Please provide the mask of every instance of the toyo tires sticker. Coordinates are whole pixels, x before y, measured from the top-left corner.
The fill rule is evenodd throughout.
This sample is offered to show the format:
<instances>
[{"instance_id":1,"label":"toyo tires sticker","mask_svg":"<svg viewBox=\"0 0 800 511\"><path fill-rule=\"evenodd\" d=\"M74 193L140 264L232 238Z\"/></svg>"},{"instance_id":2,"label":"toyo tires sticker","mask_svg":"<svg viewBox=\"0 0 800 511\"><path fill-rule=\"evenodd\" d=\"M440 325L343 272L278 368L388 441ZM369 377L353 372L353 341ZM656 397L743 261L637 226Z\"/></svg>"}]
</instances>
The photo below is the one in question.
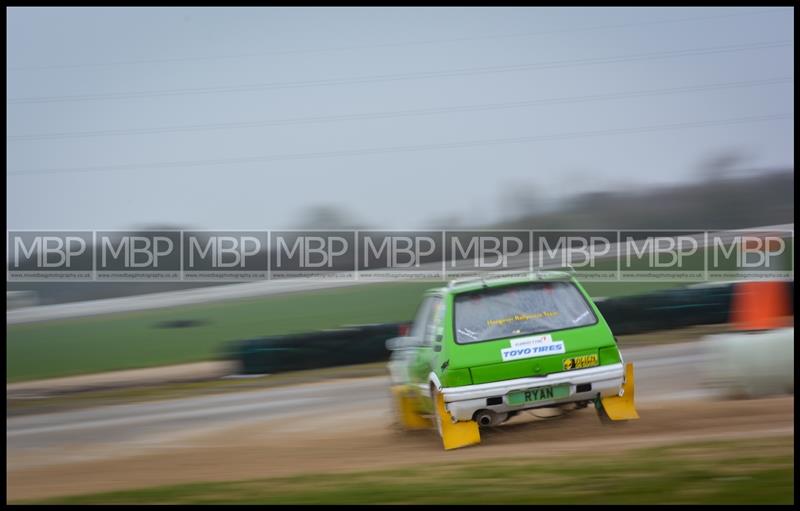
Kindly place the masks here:
<instances>
[{"instance_id":1,"label":"toyo tires sticker","mask_svg":"<svg viewBox=\"0 0 800 511\"><path fill-rule=\"evenodd\" d=\"M503 362L534 357L565 353L563 341L553 341L551 336L548 334L545 335L524 337L511 340L511 347L502 349L501 354Z\"/></svg>"}]
</instances>

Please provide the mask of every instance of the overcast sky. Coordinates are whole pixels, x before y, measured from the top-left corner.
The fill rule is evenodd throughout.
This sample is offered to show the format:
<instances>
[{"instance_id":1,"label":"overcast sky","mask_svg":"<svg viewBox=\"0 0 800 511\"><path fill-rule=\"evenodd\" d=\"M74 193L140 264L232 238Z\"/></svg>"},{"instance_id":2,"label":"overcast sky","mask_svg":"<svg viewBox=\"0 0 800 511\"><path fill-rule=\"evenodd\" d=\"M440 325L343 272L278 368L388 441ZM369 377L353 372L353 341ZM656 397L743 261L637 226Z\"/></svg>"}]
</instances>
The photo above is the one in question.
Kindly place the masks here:
<instances>
[{"instance_id":1,"label":"overcast sky","mask_svg":"<svg viewBox=\"0 0 800 511\"><path fill-rule=\"evenodd\" d=\"M738 151L749 168L793 167L793 8L11 8L7 10L7 188L8 229L122 229L154 223L229 229L301 228L304 211L317 204L341 204L362 221L383 228L423 227L454 214L470 225L486 224L509 214L511 192L534 189L542 201L556 201L580 191L671 183L697 178L701 162L723 152Z\"/></svg>"}]
</instances>

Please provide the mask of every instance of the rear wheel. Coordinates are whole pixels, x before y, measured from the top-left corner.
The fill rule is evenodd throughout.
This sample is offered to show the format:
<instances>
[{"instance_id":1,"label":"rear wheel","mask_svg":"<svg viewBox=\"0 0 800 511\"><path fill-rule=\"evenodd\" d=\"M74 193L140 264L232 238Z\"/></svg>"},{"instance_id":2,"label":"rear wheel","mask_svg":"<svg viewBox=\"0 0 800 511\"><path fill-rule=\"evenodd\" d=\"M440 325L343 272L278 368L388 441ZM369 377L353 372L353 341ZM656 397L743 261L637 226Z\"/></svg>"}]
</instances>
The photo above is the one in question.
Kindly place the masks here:
<instances>
[{"instance_id":1,"label":"rear wheel","mask_svg":"<svg viewBox=\"0 0 800 511\"><path fill-rule=\"evenodd\" d=\"M433 387L431 387L430 392L432 405L434 414L433 419L437 429L440 438L444 439L442 428L442 418L439 405L438 407L438 398L441 394Z\"/></svg>"},{"instance_id":2,"label":"rear wheel","mask_svg":"<svg viewBox=\"0 0 800 511\"><path fill-rule=\"evenodd\" d=\"M597 411L597 415L599 419L602 424L612 424L614 421L610 418L605 410L601 406Z\"/></svg>"},{"instance_id":3,"label":"rear wheel","mask_svg":"<svg viewBox=\"0 0 800 511\"><path fill-rule=\"evenodd\" d=\"M598 418L602 424L611 424L615 422L611 419L606 411L603 406L601 401L598 397L594 402L594 403Z\"/></svg>"}]
</instances>

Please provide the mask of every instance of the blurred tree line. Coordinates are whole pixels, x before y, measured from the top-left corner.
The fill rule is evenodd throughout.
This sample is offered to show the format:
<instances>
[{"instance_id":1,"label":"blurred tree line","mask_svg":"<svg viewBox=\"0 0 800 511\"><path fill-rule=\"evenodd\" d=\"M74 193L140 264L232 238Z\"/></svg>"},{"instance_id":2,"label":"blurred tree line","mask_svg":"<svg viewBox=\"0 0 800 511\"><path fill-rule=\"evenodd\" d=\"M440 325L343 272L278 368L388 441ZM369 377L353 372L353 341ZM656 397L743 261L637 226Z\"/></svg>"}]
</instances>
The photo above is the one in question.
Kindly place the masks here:
<instances>
[{"instance_id":1,"label":"blurred tree line","mask_svg":"<svg viewBox=\"0 0 800 511\"><path fill-rule=\"evenodd\" d=\"M794 217L794 172L790 169L747 175L719 175L707 174L701 181L669 186L661 186L640 190L630 190L587 192L560 200L557 205L524 213L525 206L517 205L518 216L498 223L496 228L539 229L701 229L732 229L791 223Z\"/></svg>"}]
</instances>

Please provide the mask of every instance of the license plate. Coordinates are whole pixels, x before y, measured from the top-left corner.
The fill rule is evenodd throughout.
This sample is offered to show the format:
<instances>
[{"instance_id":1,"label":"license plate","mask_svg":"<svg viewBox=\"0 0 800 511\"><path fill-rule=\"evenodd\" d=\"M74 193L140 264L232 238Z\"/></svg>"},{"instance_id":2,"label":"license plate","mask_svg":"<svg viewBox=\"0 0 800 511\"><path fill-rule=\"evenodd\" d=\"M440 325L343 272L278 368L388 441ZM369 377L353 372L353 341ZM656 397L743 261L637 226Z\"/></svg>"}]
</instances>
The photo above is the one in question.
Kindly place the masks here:
<instances>
[{"instance_id":1,"label":"license plate","mask_svg":"<svg viewBox=\"0 0 800 511\"><path fill-rule=\"evenodd\" d=\"M547 386L509 393L507 397L507 401L509 405L518 405L535 402L564 398L569 396L569 385L556 385L554 386Z\"/></svg>"}]
</instances>

